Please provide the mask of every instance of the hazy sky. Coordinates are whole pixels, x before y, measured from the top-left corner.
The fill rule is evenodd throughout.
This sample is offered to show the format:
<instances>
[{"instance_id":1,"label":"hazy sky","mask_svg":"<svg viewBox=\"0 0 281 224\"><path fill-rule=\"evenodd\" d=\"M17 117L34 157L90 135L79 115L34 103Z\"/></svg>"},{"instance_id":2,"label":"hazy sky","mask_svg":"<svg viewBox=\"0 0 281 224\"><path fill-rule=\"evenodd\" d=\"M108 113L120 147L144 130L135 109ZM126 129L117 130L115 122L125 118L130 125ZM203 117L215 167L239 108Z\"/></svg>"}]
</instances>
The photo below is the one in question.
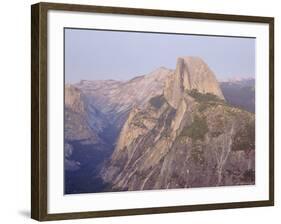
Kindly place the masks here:
<instances>
[{"instance_id":1,"label":"hazy sky","mask_svg":"<svg viewBox=\"0 0 281 224\"><path fill-rule=\"evenodd\" d=\"M72 29L65 29L65 79L67 83L74 83L83 80L99 80L104 79L127 80L137 76L149 73L159 67L163 66L168 68L175 69L176 61L179 56L199 56L205 61L214 72L219 80L222 80L235 77L255 77L255 39L251 38L222 37L190 35L161 34L153 33L125 32Z\"/></svg>"}]
</instances>

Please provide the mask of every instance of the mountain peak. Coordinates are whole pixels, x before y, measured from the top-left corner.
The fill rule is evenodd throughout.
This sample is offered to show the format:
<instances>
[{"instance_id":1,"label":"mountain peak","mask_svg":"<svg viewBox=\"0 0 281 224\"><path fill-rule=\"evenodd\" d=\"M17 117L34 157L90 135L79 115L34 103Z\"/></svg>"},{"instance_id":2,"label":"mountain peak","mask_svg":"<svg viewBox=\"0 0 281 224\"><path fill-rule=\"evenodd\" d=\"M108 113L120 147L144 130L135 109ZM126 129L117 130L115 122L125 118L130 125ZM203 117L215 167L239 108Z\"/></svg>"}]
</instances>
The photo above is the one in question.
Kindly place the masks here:
<instances>
[{"instance_id":1,"label":"mountain peak","mask_svg":"<svg viewBox=\"0 0 281 224\"><path fill-rule=\"evenodd\" d=\"M159 67L148 74L146 75L145 76L146 79L158 80L162 80L162 81L166 79L167 79L167 77L174 71L163 66L162 66L160 67Z\"/></svg>"},{"instance_id":2,"label":"mountain peak","mask_svg":"<svg viewBox=\"0 0 281 224\"><path fill-rule=\"evenodd\" d=\"M214 74L205 62L201 58L197 57L192 57L188 56L186 57L179 57L177 60L177 64L176 69L174 73L167 82L164 90L164 94L169 103L175 108L177 107L182 97L185 90L190 90L197 89L201 93L211 93L217 96L221 99L224 99L224 97Z\"/></svg>"},{"instance_id":3,"label":"mountain peak","mask_svg":"<svg viewBox=\"0 0 281 224\"><path fill-rule=\"evenodd\" d=\"M181 56L177 58L178 62L179 60L183 60L188 63L188 62L193 63L204 63L203 59L199 57L195 56Z\"/></svg>"},{"instance_id":4,"label":"mountain peak","mask_svg":"<svg viewBox=\"0 0 281 224\"><path fill-rule=\"evenodd\" d=\"M157 68L152 72L157 72L170 71L171 69L165 67L165 66L161 66Z\"/></svg>"}]
</instances>

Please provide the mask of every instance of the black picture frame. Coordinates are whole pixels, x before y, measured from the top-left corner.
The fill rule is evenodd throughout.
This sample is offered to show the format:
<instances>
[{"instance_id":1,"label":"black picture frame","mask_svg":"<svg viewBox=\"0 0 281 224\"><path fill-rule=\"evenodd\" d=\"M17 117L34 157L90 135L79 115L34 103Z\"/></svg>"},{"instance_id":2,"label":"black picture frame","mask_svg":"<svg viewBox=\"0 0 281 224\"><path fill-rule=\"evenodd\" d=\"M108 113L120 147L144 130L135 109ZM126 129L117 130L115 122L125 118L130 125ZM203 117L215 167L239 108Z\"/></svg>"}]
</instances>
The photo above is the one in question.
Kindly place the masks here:
<instances>
[{"instance_id":1,"label":"black picture frame","mask_svg":"<svg viewBox=\"0 0 281 224\"><path fill-rule=\"evenodd\" d=\"M31 217L39 221L88 218L148 214L208 210L268 206L274 206L274 18L270 17L247 16L203 13L176 11L170 11L146 9L97 6L68 4L46 3L38 3L31 6L31 37L32 41L31 48L31 57L32 61L31 68L31 121L31 132L32 136L31 159L32 160L31 167ZM47 27L48 23L47 18L47 14L49 10L60 10L67 11L108 13L113 14L121 14L147 16L154 16L172 18L191 18L209 20L216 20L260 23L269 24L269 89L269 112L270 116L269 123L269 137L270 141L269 148L269 200L241 202L194 205L145 208L118 210L80 212L56 214L48 214L47 170L47 156L48 152L47 147L47 126L48 122L47 117L47 110L48 106L47 99L47 47Z\"/></svg>"}]
</instances>

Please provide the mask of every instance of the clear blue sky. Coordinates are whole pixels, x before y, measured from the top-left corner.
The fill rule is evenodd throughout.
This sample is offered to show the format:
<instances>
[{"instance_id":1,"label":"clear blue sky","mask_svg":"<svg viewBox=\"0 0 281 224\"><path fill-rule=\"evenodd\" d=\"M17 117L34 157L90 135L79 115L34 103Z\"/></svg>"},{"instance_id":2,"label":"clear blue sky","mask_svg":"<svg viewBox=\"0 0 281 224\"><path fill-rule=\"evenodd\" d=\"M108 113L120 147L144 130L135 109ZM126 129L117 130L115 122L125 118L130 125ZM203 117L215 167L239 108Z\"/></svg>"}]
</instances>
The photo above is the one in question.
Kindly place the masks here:
<instances>
[{"instance_id":1,"label":"clear blue sky","mask_svg":"<svg viewBox=\"0 0 281 224\"><path fill-rule=\"evenodd\" d=\"M161 34L151 33L129 32L106 31L74 29L65 29L65 77L66 83L74 83L83 80L100 80L104 79L127 80L137 76L149 73L159 67L163 66L168 68L175 69L176 61L179 56L199 56L204 60L215 73L219 80L237 77L255 77L255 39L251 38L221 37L189 35Z\"/></svg>"}]
</instances>

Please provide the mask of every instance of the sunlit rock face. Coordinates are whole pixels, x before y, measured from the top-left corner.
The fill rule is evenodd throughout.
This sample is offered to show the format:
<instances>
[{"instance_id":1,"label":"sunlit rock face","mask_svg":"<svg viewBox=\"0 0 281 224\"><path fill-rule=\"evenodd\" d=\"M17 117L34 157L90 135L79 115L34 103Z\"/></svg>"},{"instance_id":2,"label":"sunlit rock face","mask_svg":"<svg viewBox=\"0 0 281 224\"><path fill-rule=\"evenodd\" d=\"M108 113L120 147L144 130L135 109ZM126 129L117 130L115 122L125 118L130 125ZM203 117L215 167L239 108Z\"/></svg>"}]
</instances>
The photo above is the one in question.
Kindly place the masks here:
<instances>
[{"instance_id":1,"label":"sunlit rock face","mask_svg":"<svg viewBox=\"0 0 281 224\"><path fill-rule=\"evenodd\" d=\"M224 99L224 97L214 74L210 69L206 63L202 59L195 57L180 57L177 61L176 69L173 75L168 78L165 89L164 94L169 103L175 108L177 107L181 99L184 92L185 91L196 89L201 93L209 93L213 94L217 96L221 99Z\"/></svg>"}]
</instances>

